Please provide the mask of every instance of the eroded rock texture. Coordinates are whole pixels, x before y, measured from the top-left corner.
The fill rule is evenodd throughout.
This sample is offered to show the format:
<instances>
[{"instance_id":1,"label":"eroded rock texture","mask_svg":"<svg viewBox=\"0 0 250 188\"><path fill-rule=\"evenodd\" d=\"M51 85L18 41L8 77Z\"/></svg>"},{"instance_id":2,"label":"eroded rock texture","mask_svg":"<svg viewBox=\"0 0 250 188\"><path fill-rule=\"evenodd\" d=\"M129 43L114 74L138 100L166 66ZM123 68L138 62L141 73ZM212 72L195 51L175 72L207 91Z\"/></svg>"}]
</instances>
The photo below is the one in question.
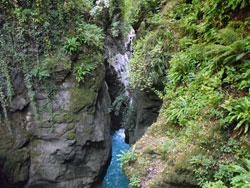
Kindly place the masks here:
<instances>
[{"instance_id":1,"label":"eroded rock texture","mask_svg":"<svg viewBox=\"0 0 250 188\"><path fill-rule=\"evenodd\" d=\"M132 56L133 46L133 39L135 36L135 32L133 28L128 32L126 37L122 37L122 31L124 28L120 27L119 29L120 37L114 37L111 35L107 35L105 41L105 45L106 73L106 79L109 86L109 91L111 96L112 102L122 97L121 96L129 98L128 102L125 106L126 112L123 112L116 114L113 110L111 120L112 118L112 128L117 129L121 127L121 123L123 120L123 125L125 129L126 139L126 143L133 144L141 138L144 134L149 126L151 126L153 122L155 122L158 115L158 112L161 106L162 102L155 94L151 92L141 91L138 89L131 90L129 83L129 61Z\"/></svg>"},{"instance_id":2,"label":"eroded rock texture","mask_svg":"<svg viewBox=\"0 0 250 188\"><path fill-rule=\"evenodd\" d=\"M153 93L138 91L134 91L132 94L133 101L132 104L128 113L128 120L126 124L125 125L125 134L126 136L125 141L130 144L133 144L141 138L144 134L149 126L151 126L156 120L158 116L159 110L161 106L162 102L157 96Z\"/></svg>"},{"instance_id":3,"label":"eroded rock texture","mask_svg":"<svg viewBox=\"0 0 250 188\"><path fill-rule=\"evenodd\" d=\"M13 83L15 95L11 103L7 105L10 125L13 135L10 134L2 116L1 115L0 138L0 182L4 187L31 188L83 188L100 187L101 181L105 173L111 157L110 118L108 110L111 104L106 82L104 81L105 69L103 65L99 65L95 72L88 76L85 83L77 83L70 70L65 70L59 67L55 74L51 77L56 83L57 90L53 101L49 101L45 93L37 87L35 91L36 94L35 99L39 111L41 126L35 118L31 102L28 96L28 91L24 81L24 76L20 73L13 74Z\"/></svg>"}]
</instances>

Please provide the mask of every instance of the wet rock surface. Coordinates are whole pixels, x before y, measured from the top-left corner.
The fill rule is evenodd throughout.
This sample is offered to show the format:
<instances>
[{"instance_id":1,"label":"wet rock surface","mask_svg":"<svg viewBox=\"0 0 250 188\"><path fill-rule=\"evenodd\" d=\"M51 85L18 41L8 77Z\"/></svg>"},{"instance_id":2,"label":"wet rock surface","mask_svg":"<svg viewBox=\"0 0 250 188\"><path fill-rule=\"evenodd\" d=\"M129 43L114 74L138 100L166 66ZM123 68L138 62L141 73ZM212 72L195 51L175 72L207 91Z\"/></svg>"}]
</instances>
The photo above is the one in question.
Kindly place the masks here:
<instances>
[{"instance_id":1,"label":"wet rock surface","mask_svg":"<svg viewBox=\"0 0 250 188\"><path fill-rule=\"evenodd\" d=\"M125 137L126 143L133 144L143 136L149 126L154 122L158 116L158 112L161 106L162 102L154 93L150 92L146 92L138 90L131 91L129 84L129 59L131 58L133 49L133 39L135 36L135 32L132 27L130 31L125 38L115 38L110 35L107 36L105 40L105 46L106 72L106 81L107 81L112 102L123 93L125 93L125 96L129 98L129 102L127 105L127 115L124 126L125 130L126 138ZM124 114L115 114L113 111L111 115L112 123L112 129L116 130L120 128L121 124ZM122 28L120 28L120 32L122 32Z\"/></svg>"},{"instance_id":2,"label":"wet rock surface","mask_svg":"<svg viewBox=\"0 0 250 188\"><path fill-rule=\"evenodd\" d=\"M154 93L150 93L139 91L134 91L132 94L133 98L133 102L128 113L128 120L126 124L125 125L125 133L126 137L125 139L126 143L131 144L129 145L133 144L141 138L144 134L149 126L151 126L156 120L158 116L159 110L161 106L162 102Z\"/></svg>"}]
</instances>

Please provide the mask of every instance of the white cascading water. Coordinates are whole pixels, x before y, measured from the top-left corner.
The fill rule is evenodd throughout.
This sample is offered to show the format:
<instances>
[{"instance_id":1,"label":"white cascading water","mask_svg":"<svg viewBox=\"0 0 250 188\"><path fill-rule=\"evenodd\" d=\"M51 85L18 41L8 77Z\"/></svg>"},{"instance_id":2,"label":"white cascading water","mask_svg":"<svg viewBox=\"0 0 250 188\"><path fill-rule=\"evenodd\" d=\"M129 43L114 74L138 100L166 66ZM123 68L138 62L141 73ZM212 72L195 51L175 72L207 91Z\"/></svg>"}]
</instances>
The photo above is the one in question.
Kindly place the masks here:
<instances>
[{"instance_id":1,"label":"white cascading water","mask_svg":"<svg viewBox=\"0 0 250 188\"><path fill-rule=\"evenodd\" d=\"M126 40L124 42L124 46L126 50L127 51L123 54L119 53L112 55L113 54L109 54L108 59L109 64L114 67L114 68L118 75L118 79L122 82L124 86L126 91L126 95L129 96L129 85L128 81L129 71L128 67L129 65L129 60L132 54L133 46L133 39L135 36L135 32L133 28L131 27L130 31L128 32Z\"/></svg>"},{"instance_id":2,"label":"white cascading water","mask_svg":"<svg viewBox=\"0 0 250 188\"><path fill-rule=\"evenodd\" d=\"M123 54L119 53L113 54L112 50L109 50L108 48L108 54L106 54L108 58L107 60L110 65L113 66L118 75L118 79L122 82L125 88L126 95L129 97L130 97L130 106L132 103L132 99L129 95L129 85L128 81L129 71L128 67L129 63L129 60L132 54L133 46L133 40L135 36L135 31L132 26L127 34L126 38L123 43L125 49L125 53ZM90 12L90 14L93 15L104 8L109 8L109 4L110 4L109 0L98 0L96 1L96 5Z\"/></svg>"},{"instance_id":3,"label":"white cascading water","mask_svg":"<svg viewBox=\"0 0 250 188\"><path fill-rule=\"evenodd\" d=\"M121 44L119 39L110 39L106 41L106 58L110 66L112 66L116 72L117 76L120 81L124 86L127 95L130 99L130 107L132 104L132 98L129 92L129 84L128 80L129 72L128 65L129 67L129 60L132 54L133 46L133 39L135 36L135 32L133 27L127 35L125 40L123 40ZM107 171L107 173L104 179L102 188L128 188L129 183L126 177L123 173L121 168L121 164L119 156L123 155L121 151L127 152L129 149L129 145L125 143L125 136L124 129L117 130L112 136L112 158L111 163Z\"/></svg>"}]
</instances>

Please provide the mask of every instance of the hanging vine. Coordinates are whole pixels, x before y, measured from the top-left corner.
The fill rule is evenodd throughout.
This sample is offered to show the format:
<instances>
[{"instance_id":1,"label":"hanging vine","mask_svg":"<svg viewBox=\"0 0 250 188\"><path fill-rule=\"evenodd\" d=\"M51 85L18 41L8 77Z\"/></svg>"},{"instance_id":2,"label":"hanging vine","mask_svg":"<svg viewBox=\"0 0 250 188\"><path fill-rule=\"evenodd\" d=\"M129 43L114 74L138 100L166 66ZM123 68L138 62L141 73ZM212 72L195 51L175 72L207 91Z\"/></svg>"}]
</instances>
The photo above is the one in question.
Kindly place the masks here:
<instances>
[{"instance_id":1,"label":"hanging vine","mask_svg":"<svg viewBox=\"0 0 250 188\"><path fill-rule=\"evenodd\" d=\"M9 120L8 119L8 115L6 105L7 101L4 95L3 90L3 88L0 83L0 103L3 110L4 118L4 120L10 134L13 135L12 130L10 126Z\"/></svg>"},{"instance_id":2,"label":"hanging vine","mask_svg":"<svg viewBox=\"0 0 250 188\"><path fill-rule=\"evenodd\" d=\"M25 75L24 81L26 86L28 89L28 95L30 99L33 110L35 117L36 121L41 125L40 120L39 113L35 99L35 92L33 88L32 81L32 75L30 74L29 73L27 62L24 59L23 63L23 67Z\"/></svg>"}]
</instances>

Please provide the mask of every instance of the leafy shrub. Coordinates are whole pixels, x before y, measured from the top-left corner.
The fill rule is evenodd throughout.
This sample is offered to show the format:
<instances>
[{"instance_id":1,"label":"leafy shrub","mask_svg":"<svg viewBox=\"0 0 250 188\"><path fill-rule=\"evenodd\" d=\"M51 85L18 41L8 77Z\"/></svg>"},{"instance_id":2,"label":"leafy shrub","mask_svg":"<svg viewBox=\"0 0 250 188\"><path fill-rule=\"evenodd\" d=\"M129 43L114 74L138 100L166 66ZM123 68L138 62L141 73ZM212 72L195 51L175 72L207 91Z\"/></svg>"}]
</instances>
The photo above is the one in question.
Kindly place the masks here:
<instances>
[{"instance_id":1,"label":"leafy shrub","mask_svg":"<svg viewBox=\"0 0 250 188\"><path fill-rule=\"evenodd\" d=\"M150 32L142 39L138 41L134 48L133 58L131 58L129 68L130 72L130 76L129 80L132 87L135 88L139 87L141 89L149 89L156 86L163 85L164 80L165 76L165 72L167 65L168 53L164 52L165 46L164 42L158 38L160 34L156 32Z\"/></svg>"},{"instance_id":2,"label":"leafy shrub","mask_svg":"<svg viewBox=\"0 0 250 188\"><path fill-rule=\"evenodd\" d=\"M82 23L78 23L77 33L78 33L77 37L80 42L86 44L90 46L93 46L102 49L103 47L104 34L102 29L96 25L94 24L88 24L84 22L80 22Z\"/></svg>"},{"instance_id":3,"label":"leafy shrub","mask_svg":"<svg viewBox=\"0 0 250 188\"><path fill-rule=\"evenodd\" d=\"M65 44L64 48L68 53L72 54L72 52L76 52L77 51L79 46L80 46L80 42L78 42L78 39L74 37L70 39L67 39L66 43Z\"/></svg>"},{"instance_id":4,"label":"leafy shrub","mask_svg":"<svg viewBox=\"0 0 250 188\"><path fill-rule=\"evenodd\" d=\"M207 182L201 187L204 188L227 188L227 185L226 187L222 181L218 181L216 182Z\"/></svg>"},{"instance_id":5,"label":"leafy shrub","mask_svg":"<svg viewBox=\"0 0 250 188\"><path fill-rule=\"evenodd\" d=\"M245 166L246 167L244 167L237 165L233 165L232 167L234 172L238 173L240 175L238 175L234 177L233 177L231 182L233 186L231 187L234 188L249 188L250 186L250 160L246 159L243 160Z\"/></svg>"},{"instance_id":6,"label":"leafy shrub","mask_svg":"<svg viewBox=\"0 0 250 188\"><path fill-rule=\"evenodd\" d=\"M194 167L194 172L199 185L202 185L209 180L212 179L212 174L210 172L214 169L216 162L215 160L206 157L206 156L199 154L201 155L193 156L190 161L190 162Z\"/></svg>"},{"instance_id":7,"label":"leafy shrub","mask_svg":"<svg viewBox=\"0 0 250 188\"><path fill-rule=\"evenodd\" d=\"M88 23L81 21L83 22L78 22L77 27L77 32L76 30L77 35L69 40L68 38L65 44L64 49L71 54L73 53L71 52L76 52L81 44L85 44L89 46L99 48L97 49L102 49L103 47L103 43L104 37L103 30L96 25L94 24L86 24Z\"/></svg>"},{"instance_id":8,"label":"leafy shrub","mask_svg":"<svg viewBox=\"0 0 250 188\"><path fill-rule=\"evenodd\" d=\"M250 97L242 97L244 98L235 99L231 98L226 101L225 102L222 106L228 113L228 114L226 117L226 122L230 124L231 124L234 122L236 122L237 123L234 129L236 130L240 129L240 131L241 133L244 129L244 133L247 133L249 129L250 119Z\"/></svg>"},{"instance_id":9,"label":"leafy shrub","mask_svg":"<svg viewBox=\"0 0 250 188\"><path fill-rule=\"evenodd\" d=\"M216 42L217 42L222 45L230 45L235 42L239 40L240 40L240 38L239 34L234 31L232 30L234 29L227 28L219 30L217 35L216 36Z\"/></svg>"},{"instance_id":10,"label":"leafy shrub","mask_svg":"<svg viewBox=\"0 0 250 188\"><path fill-rule=\"evenodd\" d=\"M250 52L250 37L249 37L243 40L236 40L236 41L229 45L212 45L207 48L207 54L210 60L212 61L209 61L210 65L210 70L215 71L221 70L221 69L227 67L225 66L235 65L233 64L239 61L244 61L244 59ZM224 39L221 41L223 41L228 39ZM223 42L221 43L226 43L224 42Z\"/></svg>"},{"instance_id":11,"label":"leafy shrub","mask_svg":"<svg viewBox=\"0 0 250 188\"><path fill-rule=\"evenodd\" d=\"M229 165L219 164L219 168L216 172L215 171L214 178L217 182L218 180L228 183L230 182L233 176L233 173Z\"/></svg>"},{"instance_id":12,"label":"leafy shrub","mask_svg":"<svg viewBox=\"0 0 250 188\"><path fill-rule=\"evenodd\" d=\"M137 159L137 155L135 151L134 150L130 151L127 152L122 151L121 150L122 154L116 155L121 158L117 160L120 160L123 162L121 164L122 166L134 161Z\"/></svg>"},{"instance_id":13,"label":"leafy shrub","mask_svg":"<svg viewBox=\"0 0 250 188\"><path fill-rule=\"evenodd\" d=\"M152 14L152 12L156 12L159 10L160 6L164 4L167 1L165 0L160 1L152 0L121 0L122 3L121 3L123 19L128 23L130 24L134 24L139 21L143 19L145 19L151 16Z\"/></svg>"},{"instance_id":14,"label":"leafy shrub","mask_svg":"<svg viewBox=\"0 0 250 188\"><path fill-rule=\"evenodd\" d=\"M141 183L139 179L134 175L130 178L129 186L132 188L140 187L141 185Z\"/></svg>"},{"instance_id":15,"label":"leafy shrub","mask_svg":"<svg viewBox=\"0 0 250 188\"><path fill-rule=\"evenodd\" d=\"M170 68L168 72L168 77L169 81L174 85L172 86L177 86L181 81L185 82L192 81L193 77L193 76L199 68L202 60L204 59L203 53L202 46L200 46L192 45L191 47L184 51L180 53L179 53L172 58L169 63L170 64Z\"/></svg>"},{"instance_id":16,"label":"leafy shrub","mask_svg":"<svg viewBox=\"0 0 250 188\"><path fill-rule=\"evenodd\" d=\"M250 160L246 159L243 159L244 164L242 164L246 167L242 167L241 165L231 165L231 167L230 171L231 170L229 179L231 183L231 188L249 188L250 186ZM220 181L212 182L207 182L203 184L202 188L227 188L227 187L223 182L222 180L218 180ZM233 177L232 174L233 172L239 174ZM230 167L230 166L226 166L229 167ZM227 171L229 172L228 169Z\"/></svg>"},{"instance_id":17,"label":"leafy shrub","mask_svg":"<svg viewBox=\"0 0 250 188\"><path fill-rule=\"evenodd\" d=\"M79 66L74 67L75 75L77 81L80 82L84 82L85 80L85 76L89 74L91 74L92 71L96 69L96 66L88 64L85 64L83 63Z\"/></svg>"}]
</instances>

